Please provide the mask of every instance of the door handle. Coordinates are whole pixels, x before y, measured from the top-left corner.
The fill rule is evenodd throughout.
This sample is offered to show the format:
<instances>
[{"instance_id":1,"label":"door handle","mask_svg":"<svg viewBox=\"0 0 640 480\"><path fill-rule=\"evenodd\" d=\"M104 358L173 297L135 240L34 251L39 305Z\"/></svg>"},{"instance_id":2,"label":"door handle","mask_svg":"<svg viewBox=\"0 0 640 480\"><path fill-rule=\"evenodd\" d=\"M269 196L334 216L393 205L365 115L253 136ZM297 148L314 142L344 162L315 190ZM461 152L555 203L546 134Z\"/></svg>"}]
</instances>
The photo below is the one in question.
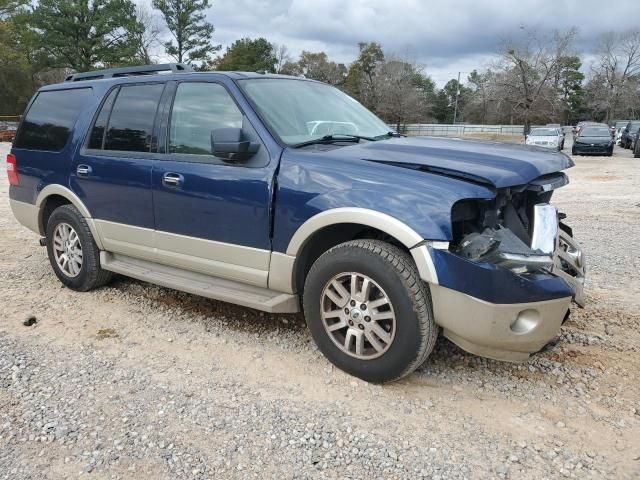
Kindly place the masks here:
<instances>
[{"instance_id":1,"label":"door handle","mask_svg":"<svg viewBox=\"0 0 640 480\"><path fill-rule=\"evenodd\" d=\"M93 169L89 166L84 164L81 164L77 166L77 168L76 172L78 176L87 176L91 174Z\"/></svg>"},{"instance_id":2,"label":"door handle","mask_svg":"<svg viewBox=\"0 0 640 480\"><path fill-rule=\"evenodd\" d=\"M169 172L164 174L162 180L163 184L166 186L176 187L181 185L183 182L184 178L181 174L173 173Z\"/></svg>"}]
</instances>

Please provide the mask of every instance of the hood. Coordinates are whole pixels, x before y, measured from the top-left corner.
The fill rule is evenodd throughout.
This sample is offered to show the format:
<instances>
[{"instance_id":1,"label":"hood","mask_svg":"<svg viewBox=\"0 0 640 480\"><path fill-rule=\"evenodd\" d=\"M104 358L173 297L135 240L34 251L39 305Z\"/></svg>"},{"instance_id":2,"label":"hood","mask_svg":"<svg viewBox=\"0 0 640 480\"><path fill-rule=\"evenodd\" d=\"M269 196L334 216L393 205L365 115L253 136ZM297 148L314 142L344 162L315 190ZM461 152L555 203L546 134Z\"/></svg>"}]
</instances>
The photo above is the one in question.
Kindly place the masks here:
<instances>
[{"instance_id":1,"label":"hood","mask_svg":"<svg viewBox=\"0 0 640 480\"><path fill-rule=\"evenodd\" d=\"M498 188L527 184L540 176L557 172L573 166L571 159L565 154L537 147L451 138L423 137L405 137L379 141L356 144L352 146L334 149L323 153L332 157L354 158L431 172L491 185Z\"/></svg>"}]
</instances>

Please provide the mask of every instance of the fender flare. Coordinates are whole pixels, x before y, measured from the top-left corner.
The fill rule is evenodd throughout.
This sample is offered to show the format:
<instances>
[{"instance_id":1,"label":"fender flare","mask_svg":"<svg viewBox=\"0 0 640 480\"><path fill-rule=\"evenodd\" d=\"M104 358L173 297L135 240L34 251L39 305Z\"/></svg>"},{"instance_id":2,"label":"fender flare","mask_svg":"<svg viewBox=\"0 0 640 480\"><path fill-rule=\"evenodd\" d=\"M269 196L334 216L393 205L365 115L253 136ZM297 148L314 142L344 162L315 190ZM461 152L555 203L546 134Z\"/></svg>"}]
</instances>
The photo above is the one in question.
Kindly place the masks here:
<instances>
[{"instance_id":1,"label":"fender flare","mask_svg":"<svg viewBox=\"0 0 640 480\"><path fill-rule=\"evenodd\" d=\"M308 219L296 230L287 247L286 254L273 253L269 282L271 288L284 289L288 291L293 291L294 266L295 260L301 252L307 242L316 232L328 226L346 223L363 225L377 229L395 238L405 246L411 253L422 279L428 283L438 284L437 272L428 248L448 248L448 242L430 242L426 240L410 227L396 218L384 213L369 209L356 207L342 207L323 211Z\"/></svg>"},{"instance_id":2,"label":"fender flare","mask_svg":"<svg viewBox=\"0 0 640 480\"><path fill-rule=\"evenodd\" d=\"M40 234L45 235L45 228L42 224L43 207L48 197L54 195L58 195L65 198L73 205L77 208L86 221L97 245L100 250L103 250L102 241L97 228L89 211L85 205L75 193L66 187L58 184L50 184L38 193L35 204L38 209L38 225L41 230Z\"/></svg>"}]
</instances>

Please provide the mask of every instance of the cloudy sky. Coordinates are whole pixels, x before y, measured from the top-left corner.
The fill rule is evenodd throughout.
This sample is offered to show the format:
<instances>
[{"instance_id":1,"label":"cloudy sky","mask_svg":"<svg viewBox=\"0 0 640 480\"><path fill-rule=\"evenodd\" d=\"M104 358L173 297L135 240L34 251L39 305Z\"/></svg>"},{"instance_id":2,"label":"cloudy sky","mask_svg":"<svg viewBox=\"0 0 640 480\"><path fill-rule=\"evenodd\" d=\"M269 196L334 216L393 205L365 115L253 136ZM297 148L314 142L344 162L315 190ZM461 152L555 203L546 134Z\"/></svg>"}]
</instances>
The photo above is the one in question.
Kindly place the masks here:
<instances>
[{"instance_id":1,"label":"cloudy sky","mask_svg":"<svg viewBox=\"0 0 640 480\"><path fill-rule=\"evenodd\" d=\"M586 0L454 0L211 0L212 6L206 15L216 29L214 40L225 47L238 38L262 36L273 42L286 44L295 56L302 50L325 51L332 60L348 63L357 55L357 42L362 41L378 41L386 51L410 58L425 66L427 72L441 86L462 71L463 78L472 70L489 64L500 40L518 31L521 25L546 30L565 29L575 25L579 30L577 48L586 52L591 50L599 33L640 27L640 2L636 0L598 1Z\"/></svg>"}]
</instances>

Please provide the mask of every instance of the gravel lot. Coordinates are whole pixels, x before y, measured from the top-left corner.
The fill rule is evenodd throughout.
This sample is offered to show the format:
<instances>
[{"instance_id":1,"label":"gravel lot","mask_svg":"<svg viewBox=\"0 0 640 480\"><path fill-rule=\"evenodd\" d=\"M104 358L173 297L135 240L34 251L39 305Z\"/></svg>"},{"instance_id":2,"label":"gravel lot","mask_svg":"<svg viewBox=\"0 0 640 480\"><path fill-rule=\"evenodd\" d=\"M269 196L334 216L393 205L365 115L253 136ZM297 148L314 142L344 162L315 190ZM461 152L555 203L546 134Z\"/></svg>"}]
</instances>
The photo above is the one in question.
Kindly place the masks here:
<instances>
[{"instance_id":1,"label":"gravel lot","mask_svg":"<svg viewBox=\"0 0 640 480\"><path fill-rule=\"evenodd\" d=\"M6 175L0 175L0 436L0 479L89 478L434 478L638 478L640 474L640 283L638 251L640 244L640 162L619 148L613 158L576 157L577 166L569 171L572 183L558 192L554 202L564 210L589 256L588 308L574 311L554 348L519 366L470 356L442 338L428 361L410 378L385 387L369 385L333 369L315 348L300 316L270 315L122 278L95 292L76 293L62 287L55 277L35 236L16 222L9 211ZM32 314L38 322L27 328L22 322ZM9 145L0 144L0 156L3 160Z\"/></svg>"}]
</instances>

